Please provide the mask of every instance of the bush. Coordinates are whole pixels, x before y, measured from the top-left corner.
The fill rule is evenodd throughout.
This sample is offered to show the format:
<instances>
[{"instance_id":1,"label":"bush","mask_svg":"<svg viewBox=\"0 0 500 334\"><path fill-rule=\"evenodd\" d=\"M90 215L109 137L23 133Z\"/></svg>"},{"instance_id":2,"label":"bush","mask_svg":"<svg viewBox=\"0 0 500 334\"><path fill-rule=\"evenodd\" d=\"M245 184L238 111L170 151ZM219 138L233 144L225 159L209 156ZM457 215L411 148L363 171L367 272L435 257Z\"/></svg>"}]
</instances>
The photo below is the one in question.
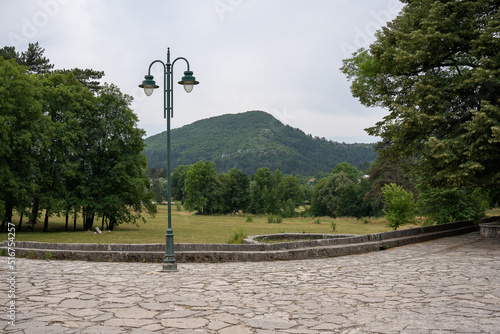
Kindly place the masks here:
<instances>
[{"instance_id":1,"label":"bush","mask_svg":"<svg viewBox=\"0 0 500 334\"><path fill-rule=\"evenodd\" d=\"M389 226L395 230L402 225L410 223L415 223L415 205L413 193L407 191L393 183L387 184L382 188L382 196L387 208L384 210L385 216L389 223Z\"/></svg>"},{"instance_id":2,"label":"bush","mask_svg":"<svg viewBox=\"0 0 500 334\"><path fill-rule=\"evenodd\" d=\"M268 215L268 223L275 223L279 224L283 222L283 218L281 216L277 215Z\"/></svg>"},{"instance_id":3,"label":"bush","mask_svg":"<svg viewBox=\"0 0 500 334\"><path fill-rule=\"evenodd\" d=\"M236 231L233 231L233 236L229 239L227 243L232 244L242 244L244 239L248 236L247 235L246 232L242 229L241 228Z\"/></svg>"},{"instance_id":4,"label":"bush","mask_svg":"<svg viewBox=\"0 0 500 334\"><path fill-rule=\"evenodd\" d=\"M448 189L438 188L431 189L422 189L417 202L419 213L427 217L426 224L434 223L441 224L457 221L466 220L473 220L477 222L484 216L488 206L487 196L481 193L479 188L468 194L465 189L457 188Z\"/></svg>"}]
</instances>

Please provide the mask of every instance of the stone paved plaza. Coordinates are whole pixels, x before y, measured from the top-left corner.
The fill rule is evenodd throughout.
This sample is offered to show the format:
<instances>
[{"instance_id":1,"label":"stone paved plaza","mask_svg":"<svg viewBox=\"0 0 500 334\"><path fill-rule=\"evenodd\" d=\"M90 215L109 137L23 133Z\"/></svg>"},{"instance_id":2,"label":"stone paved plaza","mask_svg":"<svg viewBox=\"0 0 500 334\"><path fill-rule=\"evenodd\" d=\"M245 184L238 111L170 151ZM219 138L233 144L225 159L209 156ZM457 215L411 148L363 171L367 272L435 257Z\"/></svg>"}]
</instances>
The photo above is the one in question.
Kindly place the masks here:
<instances>
[{"instance_id":1,"label":"stone paved plaza","mask_svg":"<svg viewBox=\"0 0 500 334\"><path fill-rule=\"evenodd\" d=\"M15 327L7 323L7 306L3 311L0 329L10 333L215 333L230 334L253 333L500 333L500 239L483 239L475 233L365 254L325 259L273 262L178 264L179 273L161 273L162 264L140 263L110 263L16 259L16 316ZM4 279L0 299L3 306L9 303ZM9 273L6 257L2 257L0 267L5 278Z\"/></svg>"}]
</instances>

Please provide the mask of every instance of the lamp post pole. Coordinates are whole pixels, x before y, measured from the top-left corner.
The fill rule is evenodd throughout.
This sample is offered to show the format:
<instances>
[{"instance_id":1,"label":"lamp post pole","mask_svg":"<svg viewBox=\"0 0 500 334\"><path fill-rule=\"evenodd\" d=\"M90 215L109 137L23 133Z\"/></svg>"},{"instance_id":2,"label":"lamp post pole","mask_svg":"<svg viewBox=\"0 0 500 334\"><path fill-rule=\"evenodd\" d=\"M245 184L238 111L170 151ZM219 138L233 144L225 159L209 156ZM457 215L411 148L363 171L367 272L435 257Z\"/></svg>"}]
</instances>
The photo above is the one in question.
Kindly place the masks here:
<instances>
[{"instance_id":1,"label":"lamp post pole","mask_svg":"<svg viewBox=\"0 0 500 334\"><path fill-rule=\"evenodd\" d=\"M155 89L160 87L155 83L154 78L151 74L151 67L156 63L162 63L164 70L164 116L167 120L167 195L168 225L166 233L166 240L165 255L162 272L173 272L178 271L174 251L174 237L171 220L171 184L170 180L171 168L171 159L170 150L171 146L170 131L170 118L173 117L173 67L176 61L183 60L187 63L187 71L184 72L184 76L178 83L183 85L187 93L191 92L194 85L198 84L189 67L189 63L186 58L180 57L176 58L171 64L170 59L170 51L168 47L167 52L167 63L160 60L153 61L149 66L148 73L142 83L139 87L144 88L145 94L149 97Z\"/></svg>"}]
</instances>

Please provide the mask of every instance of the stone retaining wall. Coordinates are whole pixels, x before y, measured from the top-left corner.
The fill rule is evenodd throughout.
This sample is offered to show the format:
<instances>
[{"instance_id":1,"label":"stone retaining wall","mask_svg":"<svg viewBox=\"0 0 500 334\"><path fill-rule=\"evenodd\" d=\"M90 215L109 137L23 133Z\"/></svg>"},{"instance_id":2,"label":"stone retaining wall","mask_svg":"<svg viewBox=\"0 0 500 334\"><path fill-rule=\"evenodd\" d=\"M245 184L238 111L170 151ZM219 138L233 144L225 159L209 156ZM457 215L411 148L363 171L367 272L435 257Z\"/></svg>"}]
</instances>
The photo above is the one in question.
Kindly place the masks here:
<instances>
[{"instance_id":1,"label":"stone retaining wall","mask_svg":"<svg viewBox=\"0 0 500 334\"><path fill-rule=\"evenodd\" d=\"M370 252L443 237L473 232L478 230L478 226L471 221L463 221L446 224L415 228L360 236L289 242L272 244L175 244L176 262L223 262L246 261L264 261L305 259L331 257ZM83 260L88 261L102 261L163 262L165 244L65 244L18 241L15 248L18 256L45 259ZM0 243L0 249L7 249L7 242Z\"/></svg>"}]
</instances>

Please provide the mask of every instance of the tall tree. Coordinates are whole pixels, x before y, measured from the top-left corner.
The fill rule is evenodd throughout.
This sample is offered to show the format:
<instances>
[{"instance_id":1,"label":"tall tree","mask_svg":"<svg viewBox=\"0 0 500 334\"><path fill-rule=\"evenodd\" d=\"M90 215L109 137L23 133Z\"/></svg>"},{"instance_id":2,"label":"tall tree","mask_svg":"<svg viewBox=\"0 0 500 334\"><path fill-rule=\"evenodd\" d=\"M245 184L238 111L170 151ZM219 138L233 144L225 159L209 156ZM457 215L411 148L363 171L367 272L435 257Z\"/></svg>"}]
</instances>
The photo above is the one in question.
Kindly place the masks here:
<instances>
[{"instance_id":1,"label":"tall tree","mask_svg":"<svg viewBox=\"0 0 500 334\"><path fill-rule=\"evenodd\" d=\"M41 74L48 73L55 66L52 64L50 64L50 60L43 56L45 49L41 48L37 42L35 43L29 43L27 50L21 53L17 61L20 64L28 67L30 72L36 74Z\"/></svg>"},{"instance_id":2,"label":"tall tree","mask_svg":"<svg viewBox=\"0 0 500 334\"><path fill-rule=\"evenodd\" d=\"M368 134L382 136L386 151L394 156L413 157L412 171L421 178L421 182L425 187L444 188L466 187L470 190L478 187L495 192L500 186L500 78L500 22L499 3L495 0L480 0L448 1L426 0L421 1L403 0L406 5L399 16L377 33L376 40L368 50L360 50L351 58L344 61L343 71L352 82L351 91L366 106L380 106L388 109L389 113L383 120L367 130Z\"/></svg>"},{"instance_id":3,"label":"tall tree","mask_svg":"<svg viewBox=\"0 0 500 334\"><path fill-rule=\"evenodd\" d=\"M0 57L0 207L3 207L2 224L1 231L7 222L11 222L14 207L22 209L29 200L30 192L34 185L34 179L36 159L32 153L45 146L47 117L43 112L39 100L41 95L38 83L38 78L28 75L25 68L21 67L12 60L7 61Z\"/></svg>"},{"instance_id":4,"label":"tall tree","mask_svg":"<svg viewBox=\"0 0 500 334\"><path fill-rule=\"evenodd\" d=\"M220 212L222 204L221 202L222 194L221 185L217 174L215 170L215 164L208 161L207 162L199 161L199 162L190 166L185 182L186 192L186 199L184 203L186 208L190 210L195 210L200 214L210 214L216 212Z\"/></svg>"},{"instance_id":5,"label":"tall tree","mask_svg":"<svg viewBox=\"0 0 500 334\"><path fill-rule=\"evenodd\" d=\"M323 179L316 185L311 204L311 211L314 216L328 216L335 217L341 215L342 205L342 195L347 188L354 183L344 171L341 171L337 173L333 173L327 178Z\"/></svg>"},{"instance_id":6,"label":"tall tree","mask_svg":"<svg viewBox=\"0 0 500 334\"><path fill-rule=\"evenodd\" d=\"M45 144L33 153L36 157L36 173L34 173L36 186L34 193L34 202L42 206L45 211L44 231L48 231L48 218L53 213L57 213L67 208L65 199L69 196L66 187L68 179L72 177L78 166L77 154L75 145L82 136L82 129L76 115L85 112L86 105L93 103L93 96L76 79L73 74L50 73L41 77L42 96L40 100L44 114L48 117L48 122L46 127L47 137ZM36 221L39 208L37 204L33 209L32 219Z\"/></svg>"},{"instance_id":7,"label":"tall tree","mask_svg":"<svg viewBox=\"0 0 500 334\"><path fill-rule=\"evenodd\" d=\"M64 73L68 73L70 72L74 74L79 82L93 92L98 93L103 87L99 81L104 75L104 71L98 71L91 69L86 69L75 68L71 69L56 70L59 72Z\"/></svg>"},{"instance_id":8,"label":"tall tree","mask_svg":"<svg viewBox=\"0 0 500 334\"><path fill-rule=\"evenodd\" d=\"M114 85L104 85L96 99L95 108L81 114L86 133L85 138L79 145L80 169L83 180L79 189L80 195L84 203L86 228L91 228L96 214L107 217L110 223L108 228L112 229L120 223L136 223L143 220L142 212L154 213L157 207L152 204L152 193L146 191L150 184L145 172L147 164L146 158L142 153L144 146L143 138L144 130L137 128L138 119L129 107L132 98L124 94Z\"/></svg>"},{"instance_id":9,"label":"tall tree","mask_svg":"<svg viewBox=\"0 0 500 334\"><path fill-rule=\"evenodd\" d=\"M181 165L176 167L171 175L170 181L171 183L171 187L172 197L177 201L184 203L186 194L185 181L187 177L187 173L190 167L191 166Z\"/></svg>"},{"instance_id":10,"label":"tall tree","mask_svg":"<svg viewBox=\"0 0 500 334\"><path fill-rule=\"evenodd\" d=\"M253 180L250 189L250 212L257 214L267 213L272 214L276 214L280 213L281 206L280 203L282 201L284 193L284 189L282 181L283 179L283 174L278 169L273 173L266 167L259 168L253 176Z\"/></svg>"},{"instance_id":11,"label":"tall tree","mask_svg":"<svg viewBox=\"0 0 500 334\"><path fill-rule=\"evenodd\" d=\"M11 46L6 46L1 49L0 50L0 57L2 57L6 60L14 59L18 59L19 57L19 56L18 52L15 51L15 47Z\"/></svg>"},{"instance_id":12,"label":"tall tree","mask_svg":"<svg viewBox=\"0 0 500 334\"><path fill-rule=\"evenodd\" d=\"M250 179L246 174L236 168L232 168L227 174L220 175L220 179L222 183L223 193L223 206L222 213L233 213L242 210L247 210L250 198Z\"/></svg>"},{"instance_id":13,"label":"tall tree","mask_svg":"<svg viewBox=\"0 0 500 334\"><path fill-rule=\"evenodd\" d=\"M303 188L299 180L296 176L288 175L283 180L283 189L282 206L285 210L285 205L290 199L294 204L294 208L298 207L304 200L305 196Z\"/></svg>"}]
</instances>

